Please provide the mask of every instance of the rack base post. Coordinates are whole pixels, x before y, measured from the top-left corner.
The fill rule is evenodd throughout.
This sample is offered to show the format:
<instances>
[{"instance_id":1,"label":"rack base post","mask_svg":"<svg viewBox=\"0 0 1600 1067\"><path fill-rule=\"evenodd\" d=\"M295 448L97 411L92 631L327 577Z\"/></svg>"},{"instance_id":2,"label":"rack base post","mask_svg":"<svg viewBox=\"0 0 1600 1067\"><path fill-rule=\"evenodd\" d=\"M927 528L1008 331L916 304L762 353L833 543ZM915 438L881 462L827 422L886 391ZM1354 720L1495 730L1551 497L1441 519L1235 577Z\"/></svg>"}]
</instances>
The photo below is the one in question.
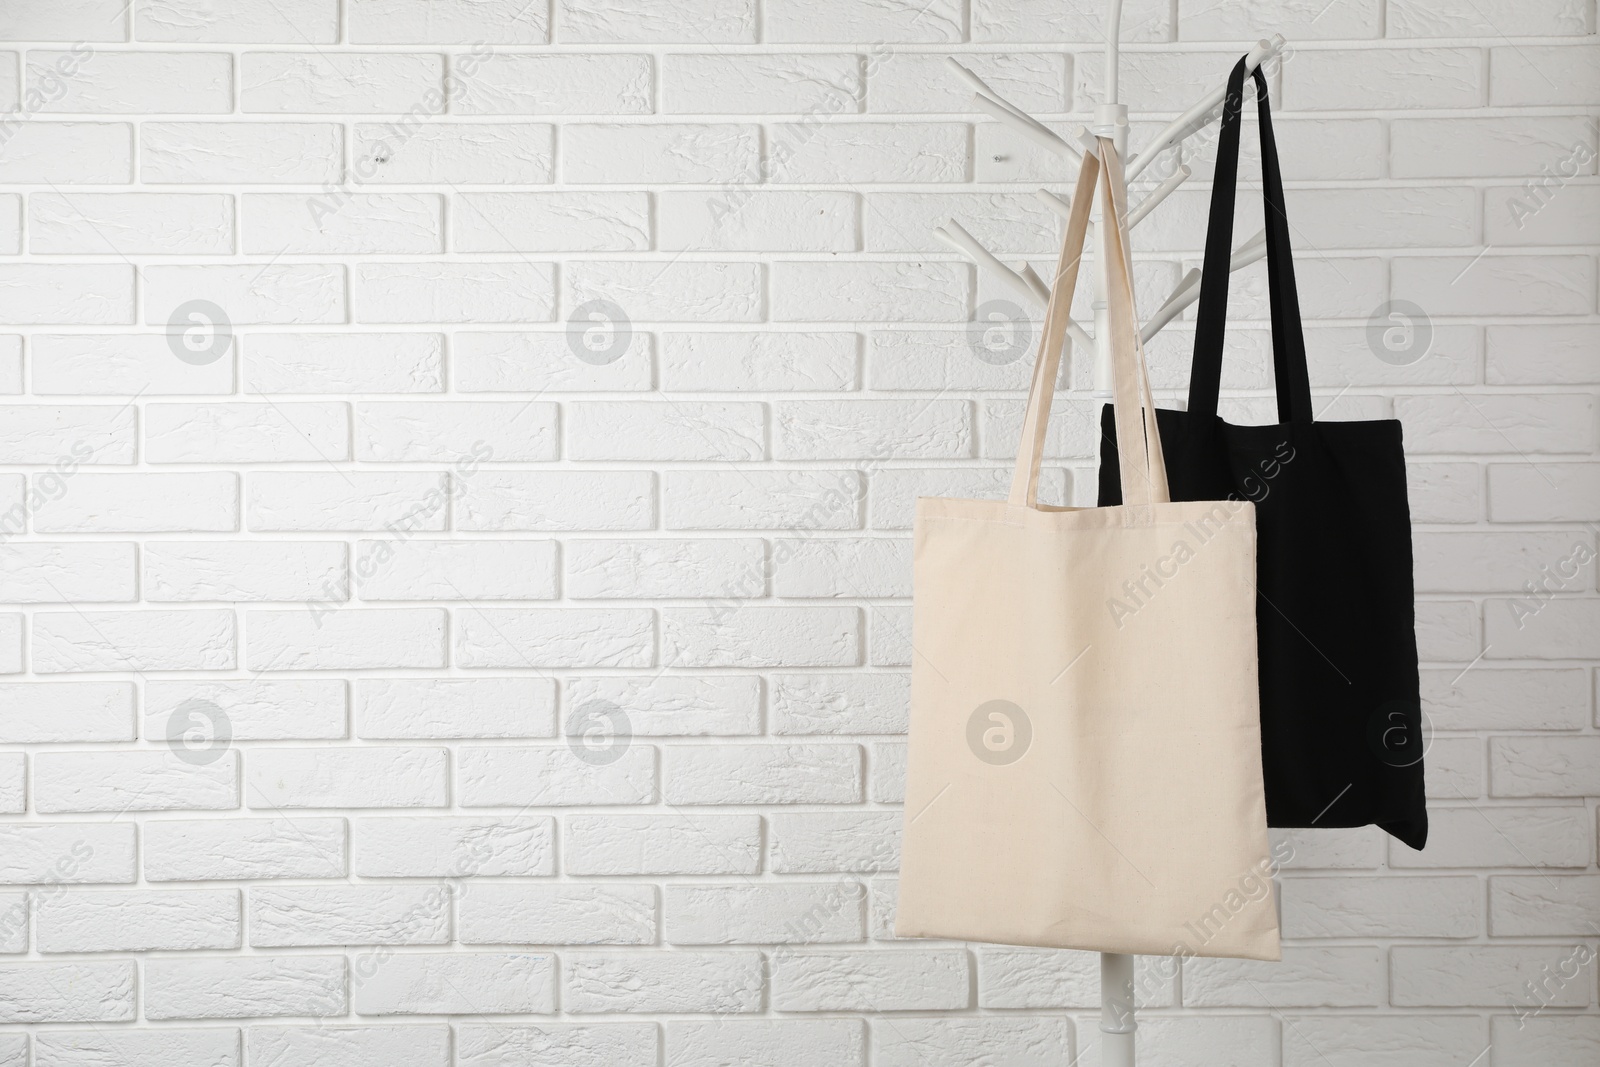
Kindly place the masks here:
<instances>
[{"instance_id":1,"label":"rack base post","mask_svg":"<svg viewBox=\"0 0 1600 1067\"><path fill-rule=\"evenodd\" d=\"M1137 1027L1134 1011L1134 956L1125 954L1102 953L1100 957L1101 979L1101 1067L1135 1067L1135 1032Z\"/></svg>"}]
</instances>

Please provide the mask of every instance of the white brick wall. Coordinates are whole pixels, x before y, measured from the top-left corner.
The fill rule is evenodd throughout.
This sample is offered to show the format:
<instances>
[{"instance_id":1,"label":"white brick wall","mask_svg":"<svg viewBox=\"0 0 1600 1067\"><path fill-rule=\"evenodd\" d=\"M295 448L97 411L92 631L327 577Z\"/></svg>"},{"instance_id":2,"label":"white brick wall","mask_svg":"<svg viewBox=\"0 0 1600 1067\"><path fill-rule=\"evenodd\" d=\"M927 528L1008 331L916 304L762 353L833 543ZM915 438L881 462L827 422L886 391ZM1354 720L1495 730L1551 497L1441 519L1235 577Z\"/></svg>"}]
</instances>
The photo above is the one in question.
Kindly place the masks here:
<instances>
[{"instance_id":1,"label":"white brick wall","mask_svg":"<svg viewBox=\"0 0 1600 1067\"><path fill-rule=\"evenodd\" d=\"M1069 175L972 108L942 59L953 52L1014 100L1062 128L1085 119L1102 91L1101 5L1037 0L5 0L0 3L0 962L0 1067L510 1067L514 1064L1052 1067L1096 1054L1096 969L1088 954L897 941L892 934L908 688L909 525L915 496L1003 494L1028 366L979 360L966 324L1000 291L928 233L952 214L998 251L1047 270L1058 223L1030 194ZM1122 78L1138 141L1215 83L1251 40L1281 30L1293 46L1274 78L1316 395L1335 417L1400 417L1410 452L1434 833L1420 855L1369 830L1283 833L1284 963L1140 961L1141 1065L1590 1067L1600 1060L1600 868L1596 868L1600 534L1599 64L1594 0L1128 0ZM1193 179L1138 231L1140 298L1148 306L1200 259L1210 158L1197 137ZM1097 410L1083 358L1065 370L1043 483L1047 500L1091 502ZM1265 276L1237 276L1229 410L1270 413ZM1390 298L1422 306L1432 347L1400 367L1368 348L1369 319ZM1193 327L1186 316L1151 346L1157 385L1181 397Z\"/></svg>"}]
</instances>

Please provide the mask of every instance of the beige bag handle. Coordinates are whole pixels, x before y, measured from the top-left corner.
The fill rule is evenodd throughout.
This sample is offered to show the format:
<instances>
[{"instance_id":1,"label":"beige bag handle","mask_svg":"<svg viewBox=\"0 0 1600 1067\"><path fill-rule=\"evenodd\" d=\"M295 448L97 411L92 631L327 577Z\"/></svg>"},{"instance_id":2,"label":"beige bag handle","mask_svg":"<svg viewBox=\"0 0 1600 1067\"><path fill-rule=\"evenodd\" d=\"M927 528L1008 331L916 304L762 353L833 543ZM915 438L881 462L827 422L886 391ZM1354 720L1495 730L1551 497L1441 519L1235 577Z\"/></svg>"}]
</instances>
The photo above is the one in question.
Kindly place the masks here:
<instances>
[{"instance_id":1,"label":"beige bag handle","mask_svg":"<svg viewBox=\"0 0 1600 1067\"><path fill-rule=\"evenodd\" d=\"M1102 224L1106 231L1108 317L1113 368L1113 394L1123 501L1127 506L1167 502L1170 498L1134 301L1123 206L1113 191L1121 180L1122 164L1110 139L1098 138L1099 155L1084 155L1056 273L1047 307L1024 420L1009 501L1012 506L1037 507L1038 483L1046 434L1073 291L1076 285L1088 223L1089 208L1102 164L1107 168L1107 181L1101 182Z\"/></svg>"}]
</instances>

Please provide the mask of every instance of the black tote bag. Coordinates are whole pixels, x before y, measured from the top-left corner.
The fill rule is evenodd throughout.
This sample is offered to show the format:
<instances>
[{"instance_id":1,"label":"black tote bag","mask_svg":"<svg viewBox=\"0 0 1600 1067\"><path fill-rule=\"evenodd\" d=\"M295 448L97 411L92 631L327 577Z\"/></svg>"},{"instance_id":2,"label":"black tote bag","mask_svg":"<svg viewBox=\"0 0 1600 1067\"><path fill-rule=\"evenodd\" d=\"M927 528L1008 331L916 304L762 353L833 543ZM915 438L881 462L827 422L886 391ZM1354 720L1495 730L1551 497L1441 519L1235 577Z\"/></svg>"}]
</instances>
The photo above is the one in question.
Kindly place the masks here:
<instances>
[{"instance_id":1,"label":"black tote bag","mask_svg":"<svg viewBox=\"0 0 1600 1067\"><path fill-rule=\"evenodd\" d=\"M1411 535L1400 421L1315 422L1280 174L1263 74L1254 71L1260 129L1278 425L1235 426L1218 418L1245 66L1242 58L1230 75L1224 107L1210 210L1187 411L1157 411L1173 501L1244 499L1255 503L1258 529L1257 615L1264 779L1269 826L1348 827L1374 823L1413 848L1422 849L1427 833L1422 757L1424 751L1414 619ZM1113 409L1103 408L1099 505L1121 503ZM1127 590L1133 610L1166 579L1158 575Z\"/></svg>"}]
</instances>

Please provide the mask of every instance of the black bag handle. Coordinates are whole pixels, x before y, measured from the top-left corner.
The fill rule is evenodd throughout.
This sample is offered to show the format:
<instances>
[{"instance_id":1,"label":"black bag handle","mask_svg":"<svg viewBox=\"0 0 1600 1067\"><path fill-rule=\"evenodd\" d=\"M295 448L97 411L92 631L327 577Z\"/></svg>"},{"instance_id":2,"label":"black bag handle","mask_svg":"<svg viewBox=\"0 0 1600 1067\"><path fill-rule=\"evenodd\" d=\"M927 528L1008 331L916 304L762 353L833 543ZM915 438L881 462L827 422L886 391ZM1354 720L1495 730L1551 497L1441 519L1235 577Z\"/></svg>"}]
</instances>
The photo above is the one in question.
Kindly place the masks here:
<instances>
[{"instance_id":1,"label":"black bag handle","mask_svg":"<svg viewBox=\"0 0 1600 1067\"><path fill-rule=\"evenodd\" d=\"M1193 430L1200 432L1214 421L1217 410L1224 345L1242 114L1243 83L1247 59L1242 57L1230 74L1224 102L1204 258L1188 404ZM1253 72L1258 109L1277 408L1280 423L1313 421L1313 414L1306 357L1278 157L1271 122L1265 77L1258 66Z\"/></svg>"}]
</instances>

